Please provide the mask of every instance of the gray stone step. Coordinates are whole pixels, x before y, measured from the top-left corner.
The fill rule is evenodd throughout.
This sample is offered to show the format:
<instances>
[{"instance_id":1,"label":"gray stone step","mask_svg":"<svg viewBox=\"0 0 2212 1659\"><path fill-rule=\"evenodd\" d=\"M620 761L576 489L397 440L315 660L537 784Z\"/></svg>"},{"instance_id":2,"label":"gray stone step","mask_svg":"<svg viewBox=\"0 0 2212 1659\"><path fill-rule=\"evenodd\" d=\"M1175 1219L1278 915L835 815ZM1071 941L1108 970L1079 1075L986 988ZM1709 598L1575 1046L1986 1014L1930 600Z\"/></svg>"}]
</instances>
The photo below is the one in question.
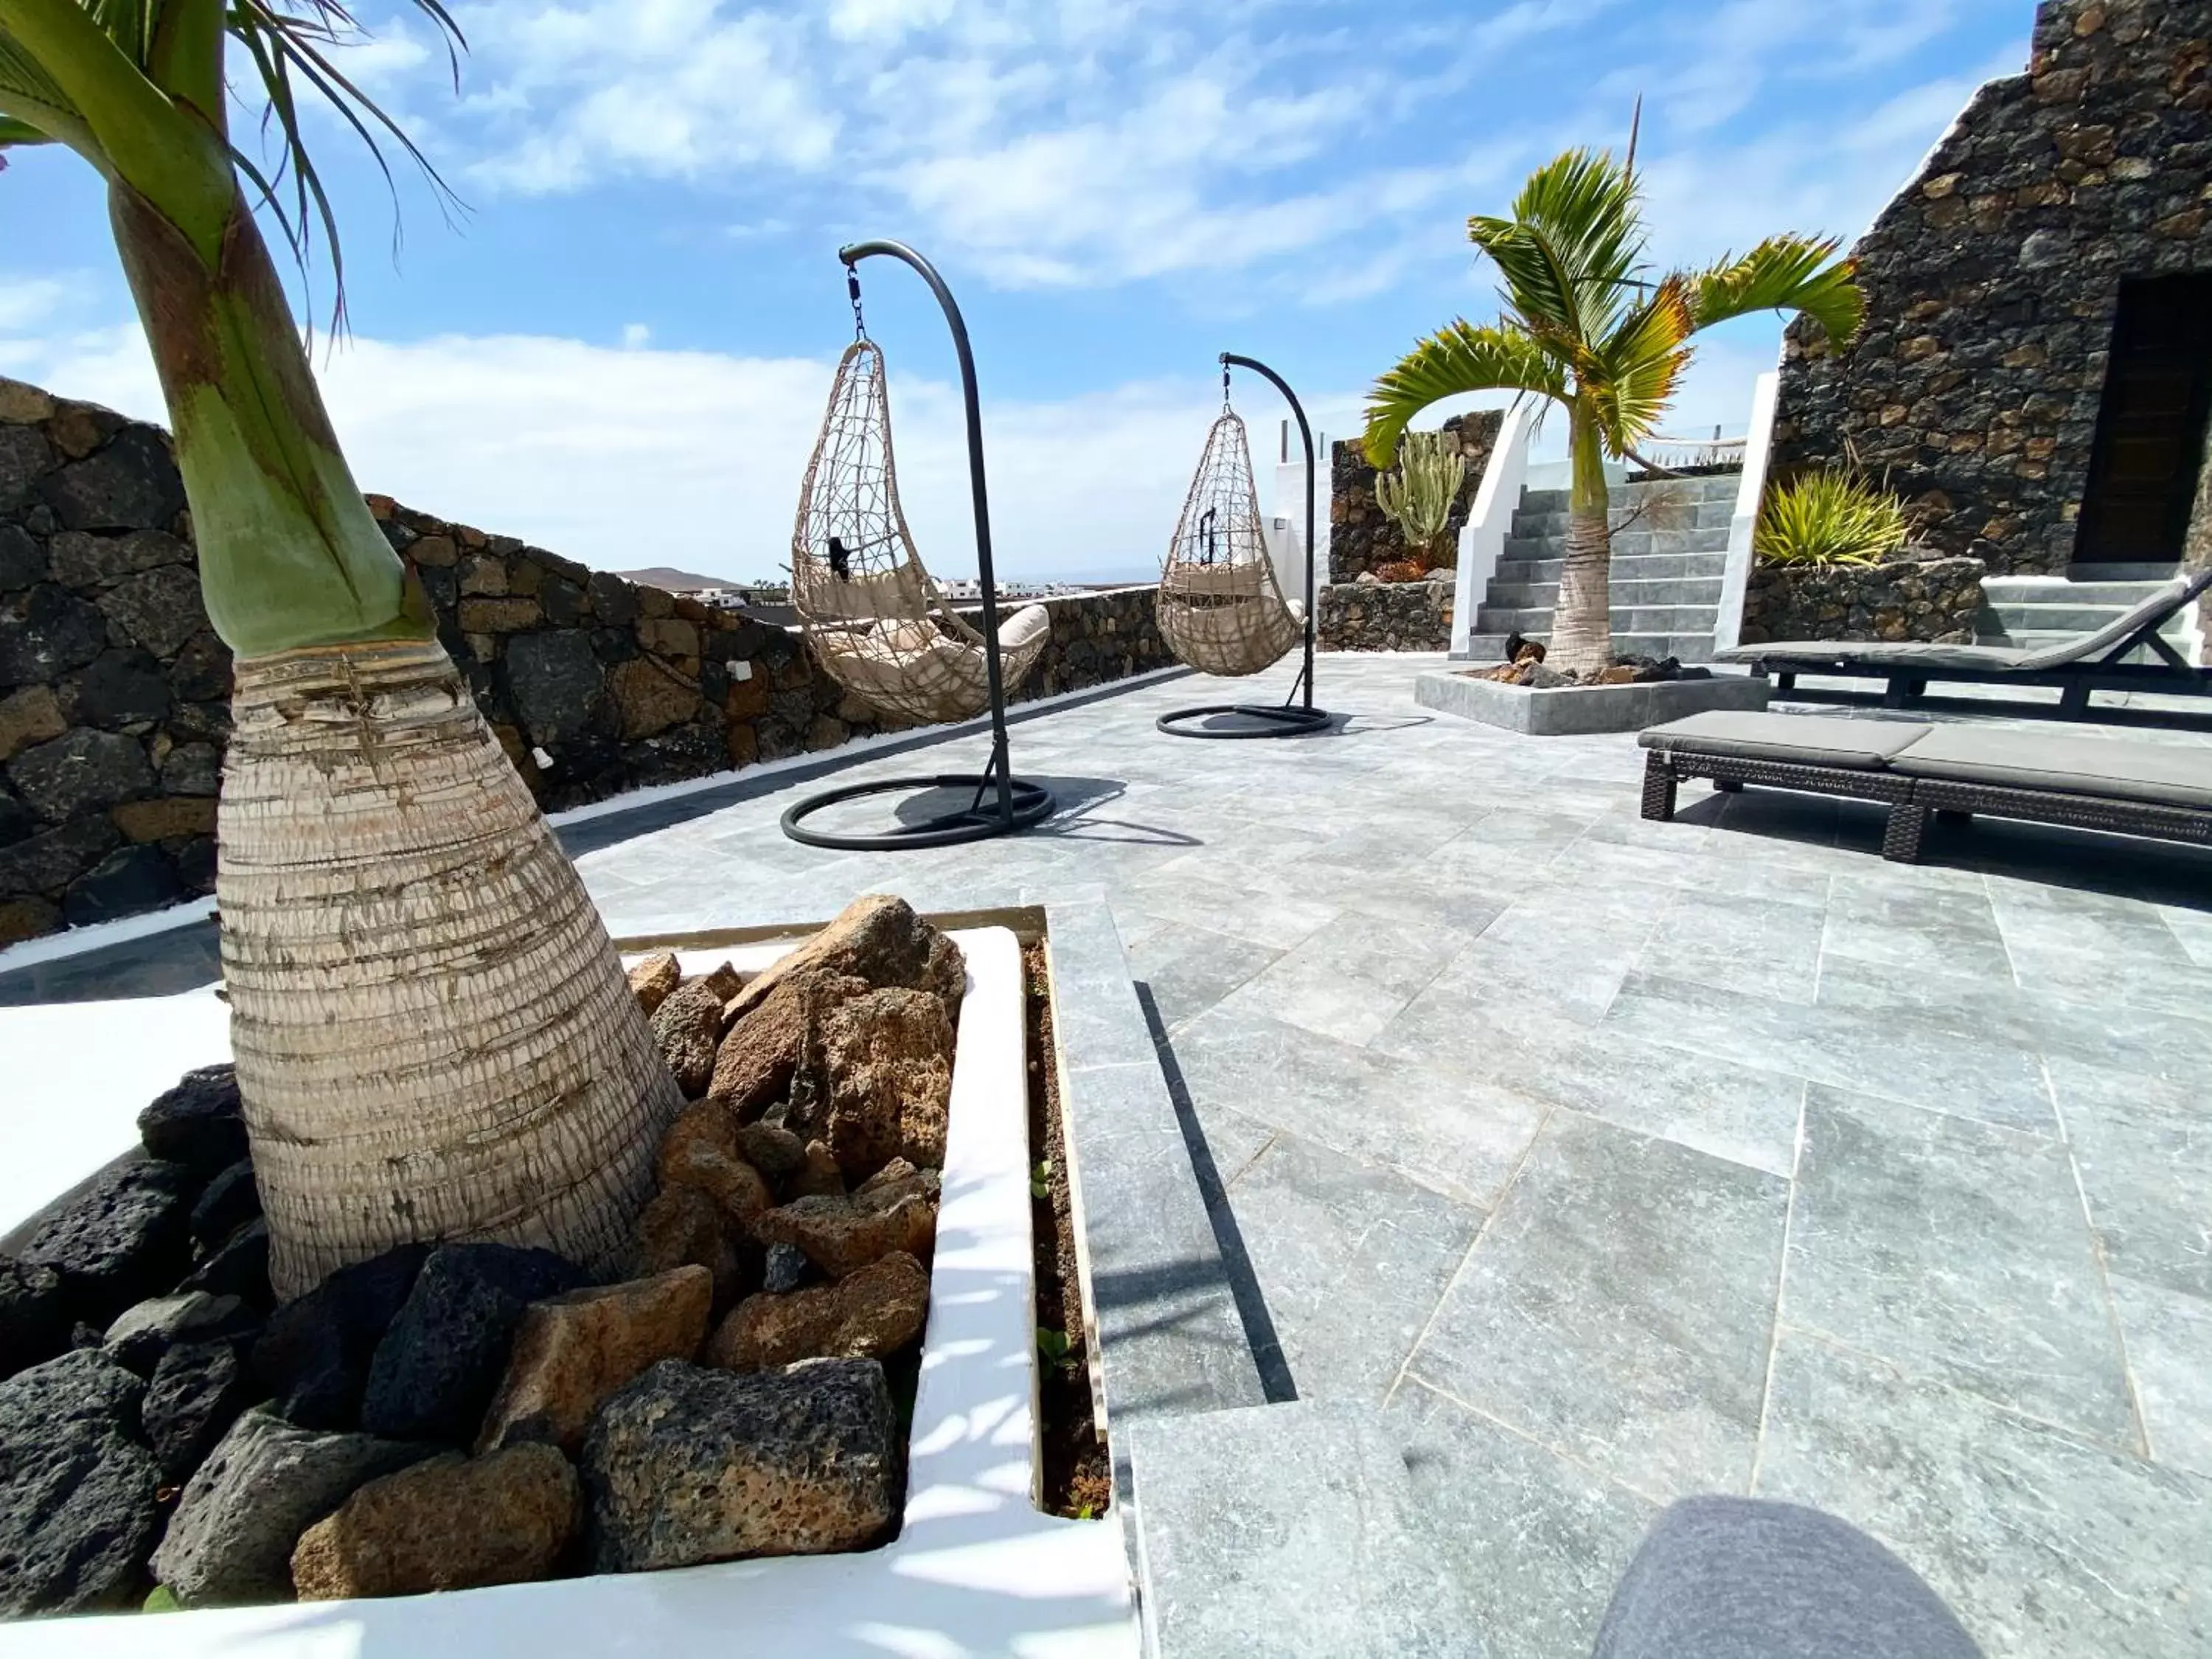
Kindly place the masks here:
<instances>
[{"instance_id":1,"label":"gray stone step","mask_svg":"<svg viewBox=\"0 0 2212 1659\"><path fill-rule=\"evenodd\" d=\"M1718 577L1696 578L1625 579L1615 573L1608 582L1608 599L1613 608L1656 605L1696 605L1717 608L1721 598L1722 582ZM1484 604L1511 609L1553 606L1557 602L1559 580L1515 582L1492 580Z\"/></svg>"},{"instance_id":2,"label":"gray stone step","mask_svg":"<svg viewBox=\"0 0 2212 1659\"><path fill-rule=\"evenodd\" d=\"M1613 580L1707 579L1722 577L1726 571L1725 552L1678 554L1614 555L1608 568ZM1563 556L1532 555L1501 559L1493 574L1493 584L1557 583L1563 571Z\"/></svg>"},{"instance_id":3,"label":"gray stone step","mask_svg":"<svg viewBox=\"0 0 2212 1659\"><path fill-rule=\"evenodd\" d=\"M1651 530L1641 528L1616 533L1611 542L1611 556L1615 559L1658 554L1725 554L1728 544L1726 529ZM1503 558L1563 558L1567 551L1565 536L1514 537L1505 540Z\"/></svg>"},{"instance_id":4,"label":"gray stone step","mask_svg":"<svg viewBox=\"0 0 2212 1659\"><path fill-rule=\"evenodd\" d=\"M1726 531L1733 520L1734 504L1731 501L1670 505L1633 513L1615 510L1610 520L1616 535L1626 531L1656 529L1700 529ZM1533 510L1524 507L1514 514L1510 532L1514 536L1565 536L1571 516L1563 510Z\"/></svg>"},{"instance_id":5,"label":"gray stone step","mask_svg":"<svg viewBox=\"0 0 2212 1659\"><path fill-rule=\"evenodd\" d=\"M1615 634L1692 634L1702 630L1710 641L1717 611L1714 605L1662 605L1630 607L1616 604L1609 611ZM1485 633L1521 632L1531 635L1550 632L1554 613L1551 607L1517 609L1498 607L1486 604L1478 609L1474 626Z\"/></svg>"},{"instance_id":6,"label":"gray stone step","mask_svg":"<svg viewBox=\"0 0 2212 1659\"><path fill-rule=\"evenodd\" d=\"M2119 609L2130 609L2167 585L2163 580L2051 580L2045 579L1986 576L1983 583L1985 598L1992 604L2039 604L2056 602L2108 605Z\"/></svg>"},{"instance_id":7,"label":"gray stone step","mask_svg":"<svg viewBox=\"0 0 2212 1659\"><path fill-rule=\"evenodd\" d=\"M2022 604L2009 602L1984 608L1982 613L1983 632L1994 621L2007 634L2016 635L2023 631L2074 635L2099 629L2134 607L2130 605L2100 605L2067 603ZM2188 634L2194 625L2186 613L2179 613L2161 627L2160 633L2177 635Z\"/></svg>"}]
</instances>

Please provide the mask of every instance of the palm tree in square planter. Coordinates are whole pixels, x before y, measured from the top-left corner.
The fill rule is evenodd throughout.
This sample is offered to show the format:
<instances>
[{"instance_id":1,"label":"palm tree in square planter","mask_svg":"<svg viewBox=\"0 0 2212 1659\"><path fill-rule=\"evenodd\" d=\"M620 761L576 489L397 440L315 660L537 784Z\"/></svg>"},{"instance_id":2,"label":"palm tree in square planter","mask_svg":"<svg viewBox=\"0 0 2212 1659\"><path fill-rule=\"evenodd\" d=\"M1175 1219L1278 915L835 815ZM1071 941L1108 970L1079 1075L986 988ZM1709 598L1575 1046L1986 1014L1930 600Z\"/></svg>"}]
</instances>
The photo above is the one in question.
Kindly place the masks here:
<instances>
[{"instance_id":1,"label":"palm tree in square planter","mask_svg":"<svg viewBox=\"0 0 2212 1659\"><path fill-rule=\"evenodd\" d=\"M1567 543L1547 665L1576 674L1604 668L1611 659L1607 459L1630 459L1662 417L1693 356L1692 336L1727 319L1768 310L1808 315L1839 345L1857 331L1864 308L1851 260L1838 258L1835 240L1781 234L1704 270L1643 275L1647 238L1632 169L1607 154L1577 149L1560 155L1528 178L1507 216L1470 219L1469 238L1499 268L1505 313L1491 325L1456 320L1425 340L1376 381L1369 398L1364 444L1372 465L1388 466L1411 419L1432 403L1466 392L1507 389L1561 404L1567 415L1571 483Z\"/></svg>"},{"instance_id":2,"label":"palm tree in square planter","mask_svg":"<svg viewBox=\"0 0 2212 1659\"><path fill-rule=\"evenodd\" d=\"M324 94L366 136L384 116L347 82L329 51L354 25L336 0L0 0L0 145L58 143L82 155L105 179L115 240L160 375L191 515L207 613L236 657L234 720L220 801L218 891L234 1054L280 1295L296 1294L337 1267L411 1239L466 1237L545 1244L592 1267L614 1264L650 1187L658 1131L681 1103L604 928L577 877L436 640L429 605L369 514L326 417L303 343L253 210L259 198L303 256L311 221L321 223L337 276L334 217L302 139L298 90ZM289 182L289 213L261 170L231 142L226 59L260 87ZM460 38L440 0L413 2L457 47Z\"/></svg>"}]
</instances>

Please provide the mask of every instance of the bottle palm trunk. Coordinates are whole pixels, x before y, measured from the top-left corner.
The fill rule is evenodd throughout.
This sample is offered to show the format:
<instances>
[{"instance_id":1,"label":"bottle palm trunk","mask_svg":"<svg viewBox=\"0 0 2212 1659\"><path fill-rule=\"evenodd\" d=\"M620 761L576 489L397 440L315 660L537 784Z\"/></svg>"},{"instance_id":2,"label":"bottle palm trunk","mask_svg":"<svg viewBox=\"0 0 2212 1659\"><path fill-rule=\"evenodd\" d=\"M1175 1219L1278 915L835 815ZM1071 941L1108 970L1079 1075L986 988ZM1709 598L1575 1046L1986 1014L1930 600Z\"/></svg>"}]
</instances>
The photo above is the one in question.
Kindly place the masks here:
<instances>
[{"instance_id":1,"label":"bottle palm trunk","mask_svg":"<svg viewBox=\"0 0 2212 1659\"><path fill-rule=\"evenodd\" d=\"M648 1187L659 1129L682 1103L587 895L434 636L428 606L368 514L331 429L268 252L240 197L216 236L195 240L119 181L111 193L116 236L161 374L193 517L209 613L237 655L234 727L219 804L217 890L234 1048L279 1296L296 1295L335 1268L408 1240L468 1237L544 1244L594 1269L614 1267Z\"/></svg>"},{"instance_id":2,"label":"bottle palm trunk","mask_svg":"<svg viewBox=\"0 0 2212 1659\"><path fill-rule=\"evenodd\" d=\"M1566 545L1547 664L1563 672L1582 673L1607 667L1612 657L1609 592L1610 532L1608 489L1605 476L1601 438L1596 425L1579 407L1570 406L1571 485Z\"/></svg>"}]
</instances>

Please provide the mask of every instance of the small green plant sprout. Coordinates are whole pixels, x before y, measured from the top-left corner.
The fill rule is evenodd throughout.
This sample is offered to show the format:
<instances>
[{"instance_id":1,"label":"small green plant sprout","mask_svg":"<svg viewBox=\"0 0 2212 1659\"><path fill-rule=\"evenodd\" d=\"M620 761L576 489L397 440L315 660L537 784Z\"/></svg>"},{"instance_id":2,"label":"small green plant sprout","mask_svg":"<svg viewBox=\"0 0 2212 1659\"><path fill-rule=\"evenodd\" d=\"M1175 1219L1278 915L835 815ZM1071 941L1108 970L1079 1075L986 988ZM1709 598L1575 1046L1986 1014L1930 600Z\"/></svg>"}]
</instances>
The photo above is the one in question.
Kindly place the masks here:
<instances>
[{"instance_id":1,"label":"small green plant sprout","mask_svg":"<svg viewBox=\"0 0 2212 1659\"><path fill-rule=\"evenodd\" d=\"M1902 503L1893 495L1844 467L1833 465L1807 472L1770 489L1754 533L1754 550L1760 561L1784 564L1875 564L1896 552L1906 543L1908 531Z\"/></svg>"},{"instance_id":2,"label":"small green plant sprout","mask_svg":"<svg viewBox=\"0 0 2212 1659\"><path fill-rule=\"evenodd\" d=\"M1049 1197L1053 1164L1050 1159L1041 1160L1034 1166L1030 1175L1030 1188L1033 1200L1042 1200Z\"/></svg>"},{"instance_id":3,"label":"small green plant sprout","mask_svg":"<svg viewBox=\"0 0 2212 1659\"><path fill-rule=\"evenodd\" d=\"M1056 1366L1066 1368L1072 1365L1070 1337L1064 1332L1040 1327L1036 1331L1036 1342L1038 1352L1047 1361Z\"/></svg>"},{"instance_id":4,"label":"small green plant sprout","mask_svg":"<svg viewBox=\"0 0 2212 1659\"><path fill-rule=\"evenodd\" d=\"M1449 526L1449 517L1466 476L1466 460L1453 433L1408 431L1401 441L1398 468L1377 477L1375 491L1378 506L1402 533L1413 556L1426 568L1442 562L1437 552Z\"/></svg>"},{"instance_id":5,"label":"small green plant sprout","mask_svg":"<svg viewBox=\"0 0 2212 1659\"><path fill-rule=\"evenodd\" d=\"M1097 1518L1095 1506L1087 1503L1079 1506L1073 1518L1081 1521L1090 1521Z\"/></svg>"}]
</instances>

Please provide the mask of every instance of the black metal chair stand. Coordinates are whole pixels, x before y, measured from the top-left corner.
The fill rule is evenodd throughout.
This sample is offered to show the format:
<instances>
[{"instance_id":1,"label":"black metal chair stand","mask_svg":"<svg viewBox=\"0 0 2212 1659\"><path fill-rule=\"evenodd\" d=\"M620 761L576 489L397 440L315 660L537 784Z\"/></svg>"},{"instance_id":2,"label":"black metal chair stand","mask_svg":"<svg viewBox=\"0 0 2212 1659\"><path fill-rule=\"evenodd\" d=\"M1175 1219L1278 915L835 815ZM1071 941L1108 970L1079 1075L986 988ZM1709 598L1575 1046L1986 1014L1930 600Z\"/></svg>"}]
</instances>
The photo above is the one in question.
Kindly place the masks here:
<instances>
[{"instance_id":1,"label":"black metal chair stand","mask_svg":"<svg viewBox=\"0 0 2212 1659\"><path fill-rule=\"evenodd\" d=\"M993 737L991 760L983 774L947 774L879 781L827 790L794 803L780 817L784 834L802 844L839 850L880 850L946 846L984 840L1035 826L1051 815L1054 797L1043 785L1012 776L1009 757L998 617L977 383L969 336L956 301L942 276L921 254L896 240L870 240L840 249L857 319L860 303L857 261L883 254L900 259L920 273L940 304L953 337L963 385ZM932 790L973 790L969 805L880 832L838 831L811 827L806 820L831 807L872 795Z\"/></svg>"},{"instance_id":2,"label":"black metal chair stand","mask_svg":"<svg viewBox=\"0 0 2212 1659\"><path fill-rule=\"evenodd\" d=\"M1307 489L1304 524L1306 568L1304 660L1300 676L1283 705L1222 704L1186 708L1163 714L1155 721L1158 731L1177 737L1212 739L1255 739L1310 735L1329 727L1334 716L1314 705L1314 684L1316 623L1315 548L1316 458L1310 426L1297 397L1280 375L1260 361L1236 354L1222 353L1219 360L1226 370L1231 365L1246 368L1267 379L1285 397L1297 419L1306 459Z\"/></svg>"}]
</instances>

